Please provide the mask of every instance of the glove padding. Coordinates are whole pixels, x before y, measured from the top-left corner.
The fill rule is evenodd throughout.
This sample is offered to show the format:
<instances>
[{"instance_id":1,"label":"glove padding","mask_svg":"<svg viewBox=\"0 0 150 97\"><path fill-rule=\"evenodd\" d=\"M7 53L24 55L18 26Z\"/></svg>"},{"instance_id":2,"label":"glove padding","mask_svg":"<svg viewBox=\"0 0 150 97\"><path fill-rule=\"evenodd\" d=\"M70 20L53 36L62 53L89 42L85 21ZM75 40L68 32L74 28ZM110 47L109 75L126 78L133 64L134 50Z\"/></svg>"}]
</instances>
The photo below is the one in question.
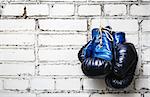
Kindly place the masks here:
<instances>
[{"instance_id":1,"label":"glove padding","mask_svg":"<svg viewBox=\"0 0 150 97\"><path fill-rule=\"evenodd\" d=\"M130 85L134 77L134 74L138 60L138 58L136 50L133 44L131 43L125 43L125 33L121 32L122 33L116 33L114 39L114 50L113 48L114 53L113 55L114 57L112 63L113 67L112 68L112 72L108 75L107 75L105 79L106 85L112 88L118 89L125 88Z\"/></svg>"},{"instance_id":2,"label":"glove padding","mask_svg":"<svg viewBox=\"0 0 150 97\"><path fill-rule=\"evenodd\" d=\"M87 76L91 76L104 75L104 76L110 72L111 70L111 68L112 66L110 61L107 61L103 59L95 58L86 58L83 62L81 66L83 73Z\"/></svg>"},{"instance_id":3,"label":"glove padding","mask_svg":"<svg viewBox=\"0 0 150 97\"><path fill-rule=\"evenodd\" d=\"M134 77L134 73L136 68L136 63L137 65L138 58L136 57L133 61L132 67L129 69L126 75L123 76L125 77L120 77L114 74L113 72L106 76L105 79L106 85L112 88L118 89L122 89L128 87L131 83Z\"/></svg>"},{"instance_id":4,"label":"glove padding","mask_svg":"<svg viewBox=\"0 0 150 97\"><path fill-rule=\"evenodd\" d=\"M116 53L115 61L113 65L113 73L118 76L121 77L122 77L128 73L129 69L133 66L134 62L135 58L136 60L137 55L134 45L131 43L124 43L122 44L117 44L115 48L115 52L113 53Z\"/></svg>"},{"instance_id":5,"label":"glove padding","mask_svg":"<svg viewBox=\"0 0 150 97\"><path fill-rule=\"evenodd\" d=\"M84 49L90 42L90 41L82 47L79 51L78 54L78 58L81 63L84 61L85 57ZM86 55L86 57L87 57L87 56Z\"/></svg>"},{"instance_id":6,"label":"glove padding","mask_svg":"<svg viewBox=\"0 0 150 97\"><path fill-rule=\"evenodd\" d=\"M110 87L110 88L121 89L128 87L131 83L134 77L134 75L130 74L127 75L122 78L117 78L119 77L114 74L109 74L109 75L105 77L105 81L106 85Z\"/></svg>"}]
</instances>

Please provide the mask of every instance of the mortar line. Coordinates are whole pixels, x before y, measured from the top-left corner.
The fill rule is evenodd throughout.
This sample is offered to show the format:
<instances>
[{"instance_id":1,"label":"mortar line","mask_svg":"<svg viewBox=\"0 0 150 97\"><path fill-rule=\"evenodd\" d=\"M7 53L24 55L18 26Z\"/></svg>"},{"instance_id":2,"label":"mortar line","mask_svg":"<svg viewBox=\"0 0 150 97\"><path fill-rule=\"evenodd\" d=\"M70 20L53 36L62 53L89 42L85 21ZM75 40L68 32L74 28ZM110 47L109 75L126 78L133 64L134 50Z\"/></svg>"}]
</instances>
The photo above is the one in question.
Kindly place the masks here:
<instances>
[{"instance_id":1,"label":"mortar line","mask_svg":"<svg viewBox=\"0 0 150 97\"><path fill-rule=\"evenodd\" d=\"M138 27L139 25L138 34L138 38L139 44L138 42L139 46L139 47L138 51L139 55L138 61L139 59L138 64L139 64L141 68L139 74L141 75L142 74L143 75L141 70L143 69L142 62L142 25L141 24L143 20L138 19Z\"/></svg>"},{"instance_id":2,"label":"mortar line","mask_svg":"<svg viewBox=\"0 0 150 97\"><path fill-rule=\"evenodd\" d=\"M134 1L130 2L132 1L96 1L87 0L83 1L74 1L76 2L75 3L82 4L128 4L126 3L131 4L139 4L139 1L141 4L145 4L150 3L150 2L146 1L142 1L141 3L141 0ZM70 1L57 1L59 2L51 1L39 1L41 2L37 4L54 4L54 3L57 4L73 4L74 2ZM31 2L31 1L22 2L16 1L10 1L9 4L36 4L38 3L34 1ZM2 2L2 4L6 4L9 2Z\"/></svg>"},{"instance_id":3,"label":"mortar line","mask_svg":"<svg viewBox=\"0 0 150 97\"><path fill-rule=\"evenodd\" d=\"M87 21L87 43L91 38L90 39L91 36L91 32L90 31L92 23L92 19L90 17Z\"/></svg>"},{"instance_id":4,"label":"mortar line","mask_svg":"<svg viewBox=\"0 0 150 97\"><path fill-rule=\"evenodd\" d=\"M35 23L35 29L37 32L35 34L35 74L33 75L38 75L39 73L39 60L38 49L39 51L38 42L38 37L39 23L37 19L35 21L36 25Z\"/></svg>"},{"instance_id":5,"label":"mortar line","mask_svg":"<svg viewBox=\"0 0 150 97\"><path fill-rule=\"evenodd\" d=\"M138 5L141 5L142 0L136 0L138 1Z\"/></svg>"}]
</instances>

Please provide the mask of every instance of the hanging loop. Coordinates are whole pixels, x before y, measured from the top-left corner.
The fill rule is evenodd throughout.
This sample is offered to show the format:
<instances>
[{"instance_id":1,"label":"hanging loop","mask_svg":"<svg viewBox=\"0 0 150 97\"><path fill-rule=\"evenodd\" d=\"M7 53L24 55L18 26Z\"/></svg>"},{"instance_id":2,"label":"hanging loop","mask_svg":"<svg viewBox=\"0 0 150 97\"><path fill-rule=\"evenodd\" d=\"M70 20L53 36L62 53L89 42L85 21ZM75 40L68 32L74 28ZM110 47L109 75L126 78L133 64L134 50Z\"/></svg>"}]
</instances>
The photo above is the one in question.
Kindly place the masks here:
<instances>
[{"instance_id":1,"label":"hanging loop","mask_svg":"<svg viewBox=\"0 0 150 97\"><path fill-rule=\"evenodd\" d=\"M109 41L113 41L112 31L111 28L105 27L107 28L102 28L100 24L99 33L100 31L100 40L99 38L100 42L100 47L102 47L102 34L104 32L107 38ZM107 30L105 31L102 30ZM102 32L102 31L103 31L103 32Z\"/></svg>"}]
</instances>

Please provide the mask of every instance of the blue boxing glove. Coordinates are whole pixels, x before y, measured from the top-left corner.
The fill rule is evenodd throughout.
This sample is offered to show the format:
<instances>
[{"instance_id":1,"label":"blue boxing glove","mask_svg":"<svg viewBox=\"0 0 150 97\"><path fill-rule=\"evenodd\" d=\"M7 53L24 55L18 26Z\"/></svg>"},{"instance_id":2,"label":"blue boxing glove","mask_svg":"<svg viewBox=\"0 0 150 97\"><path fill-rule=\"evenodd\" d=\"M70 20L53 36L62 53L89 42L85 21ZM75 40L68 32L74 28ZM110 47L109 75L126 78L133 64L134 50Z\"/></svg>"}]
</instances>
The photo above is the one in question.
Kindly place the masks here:
<instances>
[{"instance_id":1,"label":"blue boxing glove","mask_svg":"<svg viewBox=\"0 0 150 97\"><path fill-rule=\"evenodd\" d=\"M89 41L86 45L81 48L78 54L78 57L82 64L82 69L84 74L88 76L95 76L107 74L109 72L110 72L112 65L111 67L112 53L112 45L111 40L112 42L111 38L112 38L110 34L110 30L112 30L108 27L102 29L102 32L100 32L98 28L94 28L92 31L92 40Z\"/></svg>"}]
</instances>

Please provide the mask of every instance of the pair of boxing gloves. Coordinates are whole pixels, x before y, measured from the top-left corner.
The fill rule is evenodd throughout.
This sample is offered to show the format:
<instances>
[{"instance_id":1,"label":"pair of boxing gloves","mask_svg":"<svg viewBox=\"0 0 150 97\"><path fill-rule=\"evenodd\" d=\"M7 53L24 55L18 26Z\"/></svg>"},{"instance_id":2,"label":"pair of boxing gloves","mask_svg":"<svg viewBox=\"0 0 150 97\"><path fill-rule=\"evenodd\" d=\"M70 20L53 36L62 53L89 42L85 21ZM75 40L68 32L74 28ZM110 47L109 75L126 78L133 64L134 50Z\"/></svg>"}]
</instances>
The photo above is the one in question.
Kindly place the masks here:
<instances>
[{"instance_id":1,"label":"pair of boxing gloves","mask_svg":"<svg viewBox=\"0 0 150 97\"><path fill-rule=\"evenodd\" d=\"M126 42L125 33L123 32L115 32L111 31L111 27L110 26L106 26L106 27L101 29L95 28L92 31L92 39L85 45L79 50L78 57L81 63L82 63L81 67L83 72L86 76L105 76L105 79L106 85L112 88L119 89L128 87L131 83L134 77L134 74L138 60L138 56L135 48L133 44L132 43L128 43Z\"/></svg>"}]
</instances>

